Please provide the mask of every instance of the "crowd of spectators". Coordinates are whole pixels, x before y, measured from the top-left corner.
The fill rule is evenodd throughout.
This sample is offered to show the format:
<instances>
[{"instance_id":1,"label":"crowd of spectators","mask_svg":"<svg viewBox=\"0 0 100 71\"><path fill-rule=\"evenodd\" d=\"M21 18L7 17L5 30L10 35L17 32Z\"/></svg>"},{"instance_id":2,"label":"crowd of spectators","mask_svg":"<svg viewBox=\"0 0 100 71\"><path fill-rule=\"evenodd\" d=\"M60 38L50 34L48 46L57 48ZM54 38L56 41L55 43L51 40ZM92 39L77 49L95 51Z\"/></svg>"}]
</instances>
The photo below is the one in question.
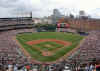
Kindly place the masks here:
<instances>
[{"instance_id":1,"label":"crowd of spectators","mask_svg":"<svg viewBox=\"0 0 100 71\"><path fill-rule=\"evenodd\" d=\"M100 37L100 31L94 31L89 33L91 34L85 38L83 43L82 43L80 47L80 51L79 58L83 60L84 61L90 61L95 59L96 60L100 60L100 39L99 41Z\"/></svg>"},{"instance_id":2,"label":"crowd of spectators","mask_svg":"<svg viewBox=\"0 0 100 71\"><path fill-rule=\"evenodd\" d=\"M26 32L31 32L34 30L30 29L24 29L20 30L14 30L8 31L0 32L0 69L4 67L5 68L7 68L8 65L11 64L9 65L18 64L20 66L21 66L28 63L28 60L27 59L21 51L19 47L16 43L16 41L12 38L15 38L13 37L17 35L15 34Z\"/></svg>"},{"instance_id":3,"label":"crowd of spectators","mask_svg":"<svg viewBox=\"0 0 100 71\"><path fill-rule=\"evenodd\" d=\"M90 32L88 36L87 36L82 40L80 46L79 44L79 48L74 54L73 52L73 56L70 58L69 59L70 63L73 64L74 68L75 68L79 69L76 71L94 71L94 67L92 70L90 68L92 64L95 68L96 66L96 65L100 64L100 39L99 41L100 37L100 31L93 31L91 32ZM88 65L89 69L86 69Z\"/></svg>"}]
</instances>

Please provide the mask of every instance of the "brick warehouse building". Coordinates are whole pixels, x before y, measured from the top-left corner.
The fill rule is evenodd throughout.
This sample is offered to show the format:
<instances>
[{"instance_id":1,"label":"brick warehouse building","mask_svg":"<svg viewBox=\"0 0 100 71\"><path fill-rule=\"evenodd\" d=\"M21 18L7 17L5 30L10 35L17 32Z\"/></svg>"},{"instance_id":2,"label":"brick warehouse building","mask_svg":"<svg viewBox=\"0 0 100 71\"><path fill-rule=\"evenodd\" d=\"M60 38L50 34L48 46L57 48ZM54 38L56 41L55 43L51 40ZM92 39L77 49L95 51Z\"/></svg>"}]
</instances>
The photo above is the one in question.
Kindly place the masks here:
<instances>
[{"instance_id":1,"label":"brick warehouse building","mask_svg":"<svg viewBox=\"0 0 100 71\"><path fill-rule=\"evenodd\" d=\"M89 31L100 30L100 20L98 19L69 19L67 20L71 27L72 28L74 28L78 30L85 31Z\"/></svg>"},{"instance_id":2,"label":"brick warehouse building","mask_svg":"<svg viewBox=\"0 0 100 71\"><path fill-rule=\"evenodd\" d=\"M61 18L60 21L60 23L65 23L61 25L63 26L63 25L67 26L64 24L69 24L69 28L74 29L81 32L87 32L96 30L100 30L100 20L98 19L88 19L74 18L64 18L61 22ZM62 31L64 28L61 27ZM58 22L57 24L59 24L59 19ZM65 29L67 29L66 27Z\"/></svg>"}]
</instances>

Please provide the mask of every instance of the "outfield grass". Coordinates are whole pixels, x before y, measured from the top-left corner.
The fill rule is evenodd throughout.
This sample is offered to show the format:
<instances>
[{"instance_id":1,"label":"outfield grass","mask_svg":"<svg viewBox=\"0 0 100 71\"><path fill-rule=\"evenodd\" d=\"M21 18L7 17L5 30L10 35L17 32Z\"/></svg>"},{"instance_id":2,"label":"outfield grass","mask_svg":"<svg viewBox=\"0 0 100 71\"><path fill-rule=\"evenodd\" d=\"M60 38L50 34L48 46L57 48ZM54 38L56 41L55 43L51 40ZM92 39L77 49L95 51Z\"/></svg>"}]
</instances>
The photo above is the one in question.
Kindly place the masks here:
<instances>
[{"instance_id":1,"label":"outfield grass","mask_svg":"<svg viewBox=\"0 0 100 71\"><path fill-rule=\"evenodd\" d=\"M27 50L28 54L29 52L31 56L38 61L45 62L51 62L56 60L63 56L70 51L76 47L80 42L80 40L84 39L82 38L84 37L76 34L67 33L59 32L40 32L38 33L25 33L16 35L16 38L20 43L23 47L23 48ZM40 39L56 39L61 40L68 41L72 43L73 44L67 47L65 46L66 47L59 49L61 50L57 50L55 53L54 52L52 56L43 56L40 51L36 50L38 49L33 48L33 45L31 46L27 44L26 43L26 42L34 40L39 40ZM47 46L46 48L42 48L45 47L44 44L49 44L54 46L56 46L48 49L50 51L56 48L59 48L60 46L64 46L63 45L55 43L49 42L47 42L43 43L45 42L35 45L36 46L43 50L47 49Z\"/></svg>"}]
</instances>

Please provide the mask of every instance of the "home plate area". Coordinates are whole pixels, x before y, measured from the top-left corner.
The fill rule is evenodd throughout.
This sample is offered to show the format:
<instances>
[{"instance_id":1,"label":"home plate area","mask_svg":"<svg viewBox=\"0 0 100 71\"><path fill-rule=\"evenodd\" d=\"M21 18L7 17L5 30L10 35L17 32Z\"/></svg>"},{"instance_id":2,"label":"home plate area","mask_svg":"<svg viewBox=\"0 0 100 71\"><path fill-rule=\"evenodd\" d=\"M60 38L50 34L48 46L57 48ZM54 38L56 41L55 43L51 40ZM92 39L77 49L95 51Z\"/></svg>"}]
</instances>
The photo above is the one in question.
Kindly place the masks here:
<instances>
[{"instance_id":1,"label":"home plate area","mask_svg":"<svg viewBox=\"0 0 100 71\"><path fill-rule=\"evenodd\" d=\"M61 40L53 39L41 39L37 40L34 40L26 42L26 44L30 45L30 47L31 45L33 49L34 48L41 52L42 55L45 56L52 56L53 54L54 53L62 48L66 46L70 46L71 44L71 42Z\"/></svg>"}]
</instances>

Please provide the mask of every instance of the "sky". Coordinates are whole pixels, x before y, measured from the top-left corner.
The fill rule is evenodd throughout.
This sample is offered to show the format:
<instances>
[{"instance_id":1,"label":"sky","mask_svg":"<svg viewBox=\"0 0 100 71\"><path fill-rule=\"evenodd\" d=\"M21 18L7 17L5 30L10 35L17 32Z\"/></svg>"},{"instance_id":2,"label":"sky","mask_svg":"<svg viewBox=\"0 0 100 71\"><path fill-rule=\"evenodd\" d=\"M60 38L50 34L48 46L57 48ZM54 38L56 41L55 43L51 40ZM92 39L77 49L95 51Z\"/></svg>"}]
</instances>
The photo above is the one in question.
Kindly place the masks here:
<instances>
[{"instance_id":1,"label":"sky","mask_svg":"<svg viewBox=\"0 0 100 71\"><path fill-rule=\"evenodd\" d=\"M1 19L3 17L9 17L24 16L29 16L29 14L32 10L33 16L34 17L42 17L51 15L53 13L53 9L59 9L59 10L62 14L67 15L71 13L75 15L78 15L78 13L80 10L84 10L86 13L86 14L96 18L100 18L100 0L0 0L0 15Z\"/></svg>"}]
</instances>

